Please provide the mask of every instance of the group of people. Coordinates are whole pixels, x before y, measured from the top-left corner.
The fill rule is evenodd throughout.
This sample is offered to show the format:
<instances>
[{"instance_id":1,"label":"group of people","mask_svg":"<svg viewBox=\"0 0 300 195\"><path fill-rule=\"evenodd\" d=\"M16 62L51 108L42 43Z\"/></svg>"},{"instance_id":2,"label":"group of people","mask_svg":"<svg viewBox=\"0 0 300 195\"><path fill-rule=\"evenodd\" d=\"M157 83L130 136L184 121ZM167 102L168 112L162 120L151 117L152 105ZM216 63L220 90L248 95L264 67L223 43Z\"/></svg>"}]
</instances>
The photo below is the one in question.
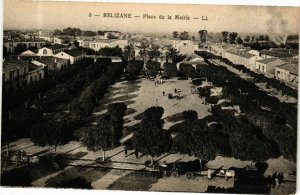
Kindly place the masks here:
<instances>
[{"instance_id":1,"label":"group of people","mask_svg":"<svg viewBox=\"0 0 300 195\"><path fill-rule=\"evenodd\" d=\"M16 157L17 158L16 161L17 165L21 164L19 163L24 163L29 162L29 157L27 156L25 151L23 150L19 150Z\"/></svg>"},{"instance_id":2,"label":"group of people","mask_svg":"<svg viewBox=\"0 0 300 195\"><path fill-rule=\"evenodd\" d=\"M274 173L273 174L273 175L268 177L270 181L270 182L272 185L272 187L279 187L279 186L283 181L284 178L283 173L276 174L278 173L276 172Z\"/></svg>"},{"instance_id":3,"label":"group of people","mask_svg":"<svg viewBox=\"0 0 300 195\"><path fill-rule=\"evenodd\" d=\"M174 92L175 93L177 98L181 97L180 96L180 91L181 93L180 89L176 89L175 87ZM163 96L167 95L166 94L165 90L164 92L163 90ZM169 96L173 94L169 93L168 93Z\"/></svg>"}]
</instances>

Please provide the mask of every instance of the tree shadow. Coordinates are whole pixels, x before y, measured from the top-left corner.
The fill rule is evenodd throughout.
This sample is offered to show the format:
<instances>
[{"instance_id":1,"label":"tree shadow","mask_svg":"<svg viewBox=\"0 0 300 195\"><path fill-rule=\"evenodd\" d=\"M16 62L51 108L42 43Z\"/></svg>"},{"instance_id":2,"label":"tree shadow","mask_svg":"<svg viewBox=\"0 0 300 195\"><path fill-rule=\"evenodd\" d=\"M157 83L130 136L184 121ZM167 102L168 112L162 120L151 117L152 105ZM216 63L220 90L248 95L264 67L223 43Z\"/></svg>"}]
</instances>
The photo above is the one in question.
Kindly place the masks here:
<instances>
[{"instance_id":1,"label":"tree shadow","mask_svg":"<svg viewBox=\"0 0 300 195\"><path fill-rule=\"evenodd\" d=\"M130 100L126 100L128 101L124 101L124 102L127 106L135 103L137 101Z\"/></svg>"},{"instance_id":2,"label":"tree shadow","mask_svg":"<svg viewBox=\"0 0 300 195\"><path fill-rule=\"evenodd\" d=\"M84 184L90 184L100 179L109 172L109 169L101 168L96 168L98 169L81 166L79 167L72 167L68 169L66 169L62 172L57 175L50 178L45 182L45 186L48 187L56 187L60 188L61 187L63 188L64 186L57 185L57 184L62 183L69 180L73 180L79 177L85 180L81 180L87 182ZM72 186L73 189L73 187L81 189L92 189L88 187L90 185L79 185L77 186Z\"/></svg>"},{"instance_id":3,"label":"tree shadow","mask_svg":"<svg viewBox=\"0 0 300 195\"><path fill-rule=\"evenodd\" d=\"M133 172L118 179L111 184L107 189L112 190L116 190L135 191L148 191L155 182L156 184L160 176L156 173L150 172L145 172L139 171L137 172Z\"/></svg>"},{"instance_id":4,"label":"tree shadow","mask_svg":"<svg viewBox=\"0 0 300 195\"><path fill-rule=\"evenodd\" d=\"M138 114L133 117L134 120L142 120L144 116L144 112L142 112Z\"/></svg>"},{"instance_id":5,"label":"tree shadow","mask_svg":"<svg viewBox=\"0 0 300 195\"><path fill-rule=\"evenodd\" d=\"M181 120L182 120L182 113L178 113L171 115L164 118L167 122L177 122Z\"/></svg>"},{"instance_id":6,"label":"tree shadow","mask_svg":"<svg viewBox=\"0 0 300 195\"><path fill-rule=\"evenodd\" d=\"M137 110L132 108L127 108L125 115L125 116L130 115L136 112L137 112Z\"/></svg>"}]
</instances>

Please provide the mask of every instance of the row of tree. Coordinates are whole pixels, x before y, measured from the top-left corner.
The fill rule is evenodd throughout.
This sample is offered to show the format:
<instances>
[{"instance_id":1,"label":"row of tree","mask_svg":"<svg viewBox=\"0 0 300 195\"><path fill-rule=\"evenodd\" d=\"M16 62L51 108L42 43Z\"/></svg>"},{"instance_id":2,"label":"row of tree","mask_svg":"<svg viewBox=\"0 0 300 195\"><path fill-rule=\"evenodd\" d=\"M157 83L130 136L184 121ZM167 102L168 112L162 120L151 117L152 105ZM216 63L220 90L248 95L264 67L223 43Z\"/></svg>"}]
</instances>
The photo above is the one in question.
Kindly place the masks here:
<instances>
[{"instance_id":1,"label":"row of tree","mask_svg":"<svg viewBox=\"0 0 300 195\"><path fill-rule=\"evenodd\" d=\"M230 99L235 104L239 105L242 112L246 114L247 119L258 128L260 128L263 136L267 139L273 141L277 144L281 154L290 159L295 159L296 138L295 138L297 126L297 110L293 105L280 102L277 98L270 96L265 92L261 91L257 86L235 75L224 67L216 66L208 61L206 61L211 66L203 66L200 71L205 75L208 80L212 82L215 86L224 87L223 94L224 98ZM287 146L289 142L290 146Z\"/></svg>"},{"instance_id":2,"label":"row of tree","mask_svg":"<svg viewBox=\"0 0 300 195\"><path fill-rule=\"evenodd\" d=\"M118 77L120 76L123 69L122 64L118 63L111 63L109 59L102 58L97 60L93 66L95 69L100 69L102 73L93 72L94 76L90 75L87 78L91 80L82 91L79 97L72 100L69 106L70 110L69 114L62 116L59 112L57 117L50 117L54 114L46 114L41 122L31 128L31 140L36 144L42 146L50 145L56 150L57 146L66 144L73 139L74 130L85 123L85 119L92 114L94 108L97 103L103 96L109 85L113 84ZM116 103L108 106L108 115L97 120L97 126L91 126L87 128L86 133L87 138L83 136L84 140L89 139L89 144L91 143L93 137L95 145L100 139L102 144L109 144L110 148L119 144L118 141L122 135L123 116L125 115L126 105L122 103ZM86 69L84 74L87 74L89 68ZM49 130L44 131L45 127ZM89 149L91 145L87 145ZM44 139L39 139L40 136ZM105 129L105 131L101 130Z\"/></svg>"},{"instance_id":3,"label":"row of tree","mask_svg":"<svg viewBox=\"0 0 300 195\"><path fill-rule=\"evenodd\" d=\"M53 35L57 35L57 36L61 35L74 36L90 36L105 35L105 33L108 33L107 38L110 39L118 39L119 37L115 35L114 36L114 32L119 32L117 31L89 31L91 30L84 31L78 28L75 28L69 27L61 30L57 29L56 28L53 32Z\"/></svg>"}]
</instances>

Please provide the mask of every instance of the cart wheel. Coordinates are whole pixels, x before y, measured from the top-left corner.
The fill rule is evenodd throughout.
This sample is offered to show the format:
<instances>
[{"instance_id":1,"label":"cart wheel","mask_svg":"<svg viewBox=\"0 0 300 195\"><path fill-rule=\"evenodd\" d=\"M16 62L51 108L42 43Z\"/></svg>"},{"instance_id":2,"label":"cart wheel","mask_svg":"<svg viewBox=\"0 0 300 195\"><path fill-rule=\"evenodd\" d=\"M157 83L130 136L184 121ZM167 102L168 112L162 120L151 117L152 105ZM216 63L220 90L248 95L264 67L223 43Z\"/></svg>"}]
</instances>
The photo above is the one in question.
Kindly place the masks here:
<instances>
[{"instance_id":1,"label":"cart wheel","mask_svg":"<svg viewBox=\"0 0 300 195\"><path fill-rule=\"evenodd\" d=\"M176 172L172 172L171 176L175 178L178 178L179 176L180 175Z\"/></svg>"},{"instance_id":2,"label":"cart wheel","mask_svg":"<svg viewBox=\"0 0 300 195\"><path fill-rule=\"evenodd\" d=\"M189 179L193 179L194 178L194 174L190 172L187 172L186 174L186 178Z\"/></svg>"}]
</instances>

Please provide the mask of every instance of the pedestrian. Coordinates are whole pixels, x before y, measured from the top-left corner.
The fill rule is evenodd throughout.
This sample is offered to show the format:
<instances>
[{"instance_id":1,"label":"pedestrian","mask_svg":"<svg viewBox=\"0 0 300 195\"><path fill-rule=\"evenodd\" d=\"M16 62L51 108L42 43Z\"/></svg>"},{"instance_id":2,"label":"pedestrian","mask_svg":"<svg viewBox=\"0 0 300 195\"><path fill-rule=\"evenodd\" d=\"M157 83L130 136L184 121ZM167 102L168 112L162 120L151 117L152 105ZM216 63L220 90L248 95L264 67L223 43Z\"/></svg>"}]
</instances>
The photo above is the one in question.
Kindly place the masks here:
<instances>
[{"instance_id":1,"label":"pedestrian","mask_svg":"<svg viewBox=\"0 0 300 195\"><path fill-rule=\"evenodd\" d=\"M275 181L277 189L279 186L279 180L276 176Z\"/></svg>"},{"instance_id":2,"label":"pedestrian","mask_svg":"<svg viewBox=\"0 0 300 195\"><path fill-rule=\"evenodd\" d=\"M165 96L165 91L163 91L163 96Z\"/></svg>"},{"instance_id":3,"label":"pedestrian","mask_svg":"<svg viewBox=\"0 0 300 195\"><path fill-rule=\"evenodd\" d=\"M175 87L174 92L177 93L177 89Z\"/></svg>"},{"instance_id":4,"label":"pedestrian","mask_svg":"<svg viewBox=\"0 0 300 195\"><path fill-rule=\"evenodd\" d=\"M127 148L126 146L124 152L125 152L125 156L127 156L127 151L128 153Z\"/></svg>"},{"instance_id":5,"label":"pedestrian","mask_svg":"<svg viewBox=\"0 0 300 195\"><path fill-rule=\"evenodd\" d=\"M278 175L279 183L282 183L284 178L283 173L279 173Z\"/></svg>"}]
</instances>

